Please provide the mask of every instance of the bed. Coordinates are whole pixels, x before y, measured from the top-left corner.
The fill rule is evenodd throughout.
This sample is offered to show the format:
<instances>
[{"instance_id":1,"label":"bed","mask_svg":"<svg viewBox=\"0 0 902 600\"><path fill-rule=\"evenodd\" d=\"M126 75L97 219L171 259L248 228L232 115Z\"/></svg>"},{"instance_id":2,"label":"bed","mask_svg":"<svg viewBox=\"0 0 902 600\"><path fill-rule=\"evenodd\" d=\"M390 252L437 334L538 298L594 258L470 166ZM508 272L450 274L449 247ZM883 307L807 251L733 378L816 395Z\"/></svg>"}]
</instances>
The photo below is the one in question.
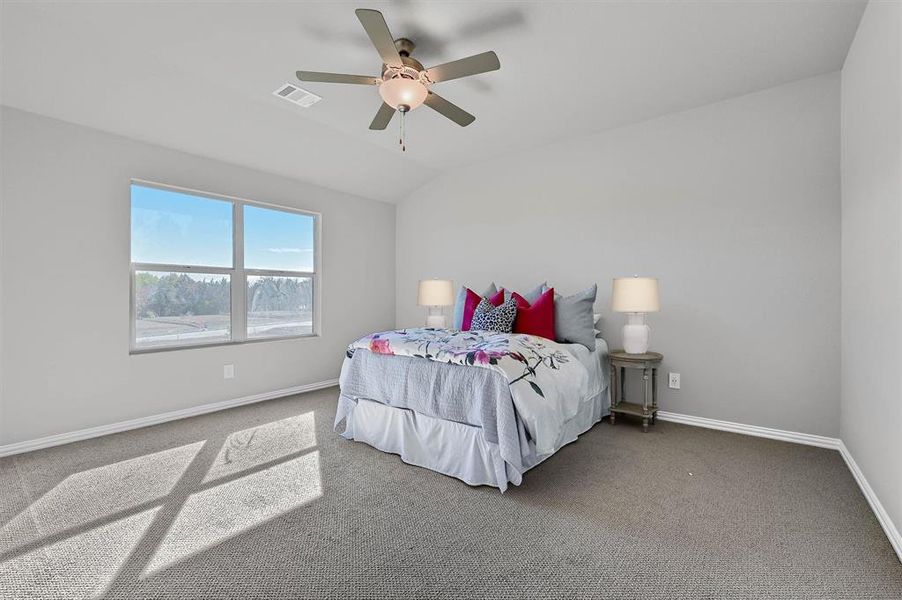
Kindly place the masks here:
<instances>
[{"instance_id":1,"label":"bed","mask_svg":"<svg viewBox=\"0 0 902 600\"><path fill-rule=\"evenodd\" d=\"M538 336L480 331L463 331L428 328L411 328L370 334L350 344L342 369L335 428L342 436L400 456L403 461L455 477L473 486L486 485L505 491L509 484L521 485L523 474L581 435L609 413L610 403L606 342L598 337L594 352L583 345L559 343Z\"/></svg>"}]
</instances>

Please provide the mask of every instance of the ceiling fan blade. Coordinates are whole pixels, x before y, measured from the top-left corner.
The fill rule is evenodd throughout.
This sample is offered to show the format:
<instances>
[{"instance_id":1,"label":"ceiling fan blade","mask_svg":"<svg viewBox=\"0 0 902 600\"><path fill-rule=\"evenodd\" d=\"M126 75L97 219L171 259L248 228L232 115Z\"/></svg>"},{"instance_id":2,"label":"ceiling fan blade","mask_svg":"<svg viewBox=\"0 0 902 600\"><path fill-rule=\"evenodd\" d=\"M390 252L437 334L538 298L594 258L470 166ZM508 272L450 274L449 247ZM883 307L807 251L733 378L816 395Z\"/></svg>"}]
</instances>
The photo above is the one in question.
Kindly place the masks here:
<instances>
[{"instance_id":1,"label":"ceiling fan blade","mask_svg":"<svg viewBox=\"0 0 902 600\"><path fill-rule=\"evenodd\" d=\"M396 111L388 104L383 102L369 127L372 130L385 130Z\"/></svg>"},{"instance_id":2,"label":"ceiling fan blade","mask_svg":"<svg viewBox=\"0 0 902 600\"><path fill-rule=\"evenodd\" d=\"M368 9L357 9L355 12L358 18L382 59L383 63L389 66L398 67L402 66L402 61L391 34L382 13L376 10Z\"/></svg>"},{"instance_id":3,"label":"ceiling fan blade","mask_svg":"<svg viewBox=\"0 0 902 600\"><path fill-rule=\"evenodd\" d=\"M460 108L449 101L431 91L429 91L424 103L431 108L461 126L464 127L475 121L476 117Z\"/></svg>"},{"instance_id":4,"label":"ceiling fan blade","mask_svg":"<svg viewBox=\"0 0 902 600\"><path fill-rule=\"evenodd\" d=\"M317 72L303 71L297 71L296 75L299 80L310 82L320 82L350 84L371 85L378 85L382 80L376 77L355 75Z\"/></svg>"},{"instance_id":5,"label":"ceiling fan blade","mask_svg":"<svg viewBox=\"0 0 902 600\"><path fill-rule=\"evenodd\" d=\"M500 68L500 62L494 51L489 51L483 53L439 65L431 68L427 70L427 75L431 81L436 82L448 81L459 78L491 71L496 70Z\"/></svg>"}]
</instances>

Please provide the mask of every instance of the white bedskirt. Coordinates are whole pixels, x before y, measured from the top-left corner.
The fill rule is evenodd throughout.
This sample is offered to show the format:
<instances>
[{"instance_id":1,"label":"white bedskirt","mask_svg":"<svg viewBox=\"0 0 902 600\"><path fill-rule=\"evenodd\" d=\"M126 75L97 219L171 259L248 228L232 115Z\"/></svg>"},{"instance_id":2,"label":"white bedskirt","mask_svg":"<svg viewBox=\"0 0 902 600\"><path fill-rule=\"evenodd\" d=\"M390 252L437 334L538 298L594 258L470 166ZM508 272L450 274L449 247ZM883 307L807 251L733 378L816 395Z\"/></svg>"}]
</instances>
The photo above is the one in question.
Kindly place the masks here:
<instances>
[{"instance_id":1,"label":"white bedskirt","mask_svg":"<svg viewBox=\"0 0 902 600\"><path fill-rule=\"evenodd\" d=\"M380 450L399 455L404 462L423 467L460 479L470 485L489 485L505 490L508 482L518 485L522 482L522 474L505 463L496 444L487 442L480 427L423 415L408 409L392 407L375 401L359 399L355 402L351 400L345 417L346 425L343 437L366 443ZM576 439L609 413L610 401L610 386L605 386L602 392L584 401L575 416L564 424L554 452ZM524 460L524 472L551 456L553 452L543 456L531 455Z\"/></svg>"}]
</instances>

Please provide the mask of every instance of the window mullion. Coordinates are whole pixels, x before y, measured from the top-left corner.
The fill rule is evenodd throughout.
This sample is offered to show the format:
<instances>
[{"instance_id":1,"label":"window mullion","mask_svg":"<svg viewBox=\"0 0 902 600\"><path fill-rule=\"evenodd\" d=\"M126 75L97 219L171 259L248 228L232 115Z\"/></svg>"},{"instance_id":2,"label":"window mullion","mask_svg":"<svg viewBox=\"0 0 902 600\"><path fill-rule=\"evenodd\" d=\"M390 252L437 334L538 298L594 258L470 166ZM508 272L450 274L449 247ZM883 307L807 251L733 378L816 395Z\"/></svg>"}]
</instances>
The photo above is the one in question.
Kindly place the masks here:
<instances>
[{"instance_id":1,"label":"window mullion","mask_svg":"<svg viewBox=\"0 0 902 600\"><path fill-rule=\"evenodd\" d=\"M174 265L158 263L132 263L132 271L166 272L209 274L232 274L235 269L224 267L211 267L200 265Z\"/></svg>"},{"instance_id":2,"label":"window mullion","mask_svg":"<svg viewBox=\"0 0 902 600\"><path fill-rule=\"evenodd\" d=\"M244 238L243 203L235 201L233 205L233 263L235 271L231 287L232 292L231 313L232 341L241 342L247 340L247 312L246 291L247 285L244 267Z\"/></svg>"},{"instance_id":3,"label":"window mullion","mask_svg":"<svg viewBox=\"0 0 902 600\"><path fill-rule=\"evenodd\" d=\"M249 276L292 277L306 277L311 278L316 274L311 271L290 271L266 269L245 269L245 274Z\"/></svg>"}]
</instances>

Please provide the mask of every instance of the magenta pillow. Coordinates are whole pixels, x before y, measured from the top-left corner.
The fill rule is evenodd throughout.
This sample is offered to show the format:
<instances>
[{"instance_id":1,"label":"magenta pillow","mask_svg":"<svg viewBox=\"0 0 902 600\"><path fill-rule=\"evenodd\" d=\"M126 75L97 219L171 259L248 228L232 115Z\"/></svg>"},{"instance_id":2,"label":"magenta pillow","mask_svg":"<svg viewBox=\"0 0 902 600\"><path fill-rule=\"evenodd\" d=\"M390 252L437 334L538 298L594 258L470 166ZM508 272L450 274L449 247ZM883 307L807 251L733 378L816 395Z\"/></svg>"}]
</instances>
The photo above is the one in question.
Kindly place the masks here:
<instances>
[{"instance_id":1,"label":"magenta pillow","mask_svg":"<svg viewBox=\"0 0 902 600\"><path fill-rule=\"evenodd\" d=\"M471 327L473 313L483 297L468 288L466 290L466 298L464 306L463 315L461 326L461 331L469 331ZM504 302L504 290L502 287L495 295L488 299L491 304L496 307Z\"/></svg>"},{"instance_id":2,"label":"magenta pillow","mask_svg":"<svg viewBox=\"0 0 902 600\"><path fill-rule=\"evenodd\" d=\"M551 340L555 340L554 288L550 288L543 293L531 304L522 296L514 291L512 295L517 305L517 314L513 329L513 333L521 333L539 336Z\"/></svg>"}]
</instances>

